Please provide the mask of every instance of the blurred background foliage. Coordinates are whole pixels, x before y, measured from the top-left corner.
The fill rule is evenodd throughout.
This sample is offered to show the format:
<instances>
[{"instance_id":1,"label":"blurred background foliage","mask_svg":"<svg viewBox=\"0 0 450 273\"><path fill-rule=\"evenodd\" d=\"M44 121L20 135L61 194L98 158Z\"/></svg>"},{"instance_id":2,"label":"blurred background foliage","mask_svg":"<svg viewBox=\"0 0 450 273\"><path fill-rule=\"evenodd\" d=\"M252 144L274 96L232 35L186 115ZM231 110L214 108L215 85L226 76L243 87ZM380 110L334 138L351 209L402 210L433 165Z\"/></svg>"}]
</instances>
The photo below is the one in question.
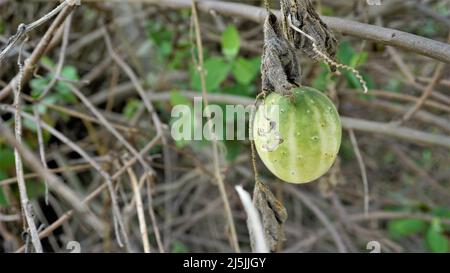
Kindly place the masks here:
<instances>
[{"instance_id":1,"label":"blurred background foliage","mask_svg":"<svg viewBox=\"0 0 450 273\"><path fill-rule=\"evenodd\" d=\"M425 182L431 175L448 193L450 188L449 151L436 147L425 147L380 136L361 134L358 140L368 169L371 194L371 209L386 212L418 213L433 219L401 218L371 223L367 229L394 241L391 251L421 252L449 252L450 225L443 223L450 220L450 200ZM197 53L190 26L190 10L175 11L143 4L141 7L153 14L137 20L137 34L117 26L126 38L117 38L118 44L127 44L120 49L140 76L145 86L156 92L170 92L169 102L156 102L158 112L164 122L171 124L170 111L173 106L181 104L193 107L192 101L182 93L187 90L200 92L201 86L195 57ZM301 57L304 83L328 94L333 89L339 99L340 114L372 120L388 121L399 114L387 110L390 104L408 106L412 102L392 99L388 94L405 94L417 97L420 93L405 82L403 76L382 43L363 41L346 36L339 36L340 40L337 56L339 62L359 69L370 90L382 90L386 96L381 98L375 91L362 94L360 84L354 74L343 70L340 76L333 75L326 64L313 62L305 57ZM208 92L254 98L260 92L260 73L262 42L262 30L260 25L231 17L201 14L205 53L206 88ZM87 125L70 115L48 106L57 105L72 109L80 109L80 103L64 82L77 82L104 58L104 45L86 45L67 57L61 76L50 93L38 107L42 120L80 141L92 137ZM387 13L377 16L383 19L384 25L433 39L444 40L449 30L448 25L423 13L409 10L401 13ZM345 133L340 153L342 173L346 181L335 189L348 211L354 213L362 210L362 188L353 147ZM2 38L8 37L15 32L17 22L28 21L48 9L49 4L19 1L8 1L0 7L0 34ZM97 4L86 4L76 11L77 24L72 26L72 44L88 33L96 30L100 24L96 16L104 16ZM353 1L318 1L321 14L360 20L365 17L366 7ZM129 95L106 107L104 100L99 106L120 116L117 120L127 124L143 110L143 104L137 95ZM228 169L244 167L250 170L249 161L241 157L249 153L248 141L222 141ZM294 207L299 204L286 197L286 205L293 219L289 228L293 231L298 223L306 235L312 236L317 225L308 213L306 217ZM434 61L397 49L416 77L430 77ZM0 137L0 182L15 177L13 150ZM18 206L18 191L15 183L0 187L0 212L13 213ZM218 250L228 249L219 243L215 246L194 247L195 243L181 237L171 242L170 251L175 252ZM27 92L31 97L38 98L54 76L52 72L39 71L39 76L31 80ZM412 1L428 9L450 23L450 9L448 0L436 1ZM175 143L176 149L196 155L210 149L206 141L180 141ZM103 77L95 80L87 91L93 96L109 88L113 72L108 70ZM37 152L36 125L24 119L23 141ZM42 181L33 178L26 180L30 199L43 199L44 187ZM333 206L312 183L303 187L315 196L323 210L327 211ZM8 82L17 69L13 61L0 69L1 84ZM59 52L55 50L47 53L40 63L54 70ZM433 132L442 132L438 128L415 119L408 126ZM300 250L323 251L334 251L328 239L317 239L323 245ZM49 152L61 145L44 130L44 140ZM448 122L449 112L433 109L426 109L435 116ZM150 131L146 131L143 136L136 137L137 145L143 146ZM272 181L276 179L261 167L262 177ZM9 125L13 126L13 117L8 114L1 114ZM40 38L40 33L31 34L31 45ZM234 180L237 175L231 174L229 184L241 183L240 179ZM85 174L78 177L83 181L90 181L92 174ZM32 104L25 104L23 110L33 114ZM448 99L449 85L439 88ZM170 75L180 75L181 80L167 80ZM165 219L163 208L158 208L158 217ZM245 222L241 214L240 228L245 231ZM125 81L124 75L116 77L116 83ZM405 152L412 163L404 165ZM57 167L58 163L51 158L50 167ZM160 153L162 147L158 146L151 153ZM298 238L290 231L288 238ZM249 190L252 186L251 180L246 182ZM114 7L103 4L114 13ZM130 4L131 11L140 9ZM224 119L234 122L234 116ZM370 23L375 23L374 19L366 19ZM196 124L191 122L193 133ZM360 244L357 238L350 238ZM364 251L364 246L358 249Z\"/></svg>"}]
</instances>

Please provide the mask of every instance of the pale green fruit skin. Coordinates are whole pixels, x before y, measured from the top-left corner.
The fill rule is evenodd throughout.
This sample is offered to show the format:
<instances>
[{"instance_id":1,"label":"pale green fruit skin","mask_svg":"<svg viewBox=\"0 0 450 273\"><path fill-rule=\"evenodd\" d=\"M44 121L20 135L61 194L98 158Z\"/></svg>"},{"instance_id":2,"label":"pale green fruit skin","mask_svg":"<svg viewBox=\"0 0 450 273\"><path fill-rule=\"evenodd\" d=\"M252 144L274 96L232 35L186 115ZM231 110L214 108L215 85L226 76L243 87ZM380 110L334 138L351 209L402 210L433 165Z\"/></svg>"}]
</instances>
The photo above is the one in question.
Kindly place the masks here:
<instances>
[{"instance_id":1,"label":"pale green fruit skin","mask_svg":"<svg viewBox=\"0 0 450 273\"><path fill-rule=\"evenodd\" d=\"M256 149L260 157L269 170L280 179L290 183L300 184L310 182L318 178L328 171L335 161L340 147L342 132L340 117L334 105L329 98L322 93L310 87L302 87L291 90L295 96L291 99L274 92L267 96L264 102L264 106L279 105L278 110L266 111L265 115L262 107L257 110L253 125L253 135ZM258 133L258 128L268 129L268 119L275 120L275 114L279 115L279 123L276 128L284 141L271 152L262 145L275 141L273 134L262 136Z\"/></svg>"}]
</instances>

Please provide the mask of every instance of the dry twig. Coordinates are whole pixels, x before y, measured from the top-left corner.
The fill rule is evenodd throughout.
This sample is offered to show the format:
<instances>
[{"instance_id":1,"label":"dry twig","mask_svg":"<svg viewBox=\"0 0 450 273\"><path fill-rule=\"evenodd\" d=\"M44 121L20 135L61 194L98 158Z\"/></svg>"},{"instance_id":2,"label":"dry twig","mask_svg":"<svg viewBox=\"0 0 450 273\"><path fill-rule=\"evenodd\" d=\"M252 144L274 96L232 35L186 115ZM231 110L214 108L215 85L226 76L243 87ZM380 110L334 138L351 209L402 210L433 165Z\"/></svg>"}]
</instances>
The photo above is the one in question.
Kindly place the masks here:
<instances>
[{"instance_id":1,"label":"dry twig","mask_svg":"<svg viewBox=\"0 0 450 273\"><path fill-rule=\"evenodd\" d=\"M369 188L367 176L366 169L357 141L353 130L351 128L349 131L350 138L358 163L361 172L361 176L363 184L364 200L364 213L367 215L369 211Z\"/></svg>"},{"instance_id":2,"label":"dry twig","mask_svg":"<svg viewBox=\"0 0 450 273\"><path fill-rule=\"evenodd\" d=\"M50 26L30 56L25 61L22 75L16 75L9 83L9 84L0 91L0 101L7 97L11 93L13 86L17 85L19 80L22 87L30 80L38 62L46 51L52 39L56 33L58 29L65 20L68 15L75 9L75 5L65 5L64 7Z\"/></svg>"},{"instance_id":3,"label":"dry twig","mask_svg":"<svg viewBox=\"0 0 450 273\"><path fill-rule=\"evenodd\" d=\"M237 252L240 252L240 248L238 242L235 225L233 218L224 183L220 169L219 154L217 142L217 136L214 135L212 128L212 124L208 121L208 127L209 131L212 136L212 145L215 176L217 180L218 185L221 196L224 203L224 207L227 219L231 233L231 241L233 249ZM206 86L205 76L205 72L203 64L203 50L200 29L197 12L196 1L192 0L191 5L192 11L192 15L196 37L196 41L198 53L198 70L200 75L200 79L202 88L202 95L205 109L209 109L208 106L208 100ZM206 114L209 120L211 117L211 113L208 111Z\"/></svg>"},{"instance_id":4,"label":"dry twig","mask_svg":"<svg viewBox=\"0 0 450 273\"><path fill-rule=\"evenodd\" d=\"M142 196L141 198L140 188L135 174L131 167L127 169L131 184L136 202L135 201L136 209L138 214L139 226L140 231L143 244L144 250L145 253L149 253L151 252L150 247L150 245L148 237L147 224L146 224L144 212L143 207Z\"/></svg>"}]
</instances>

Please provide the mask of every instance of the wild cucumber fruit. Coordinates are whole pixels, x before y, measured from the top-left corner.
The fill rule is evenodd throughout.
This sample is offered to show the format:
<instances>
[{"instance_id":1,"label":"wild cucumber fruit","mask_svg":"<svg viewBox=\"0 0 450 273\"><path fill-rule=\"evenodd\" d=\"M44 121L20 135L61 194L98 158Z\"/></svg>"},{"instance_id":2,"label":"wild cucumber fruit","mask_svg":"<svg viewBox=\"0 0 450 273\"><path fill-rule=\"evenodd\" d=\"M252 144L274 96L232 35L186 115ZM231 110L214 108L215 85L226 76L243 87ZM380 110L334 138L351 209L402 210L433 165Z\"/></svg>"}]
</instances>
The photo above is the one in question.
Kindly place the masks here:
<instances>
[{"instance_id":1,"label":"wild cucumber fruit","mask_svg":"<svg viewBox=\"0 0 450 273\"><path fill-rule=\"evenodd\" d=\"M341 141L342 129L339 115L332 101L322 93L310 87L294 88L290 97L273 92L266 97L263 104L264 107L259 107L256 112L253 125L253 135L256 149L263 162L272 173L284 181L297 184L310 182L318 178L328 171L334 162L338 153Z\"/></svg>"}]
</instances>

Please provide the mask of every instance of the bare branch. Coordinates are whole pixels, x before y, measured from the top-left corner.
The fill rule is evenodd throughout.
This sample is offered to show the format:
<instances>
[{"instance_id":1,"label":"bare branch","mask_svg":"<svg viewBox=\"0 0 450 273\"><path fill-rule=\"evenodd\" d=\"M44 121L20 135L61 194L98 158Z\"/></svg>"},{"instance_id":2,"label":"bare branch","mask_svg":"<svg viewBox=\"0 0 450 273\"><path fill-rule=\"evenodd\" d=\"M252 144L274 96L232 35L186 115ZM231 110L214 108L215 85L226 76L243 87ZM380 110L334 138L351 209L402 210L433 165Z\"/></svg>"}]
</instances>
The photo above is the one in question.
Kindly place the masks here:
<instances>
[{"instance_id":1,"label":"bare branch","mask_svg":"<svg viewBox=\"0 0 450 273\"><path fill-rule=\"evenodd\" d=\"M366 168L360 151L353 129L348 129L349 133L351 142L354 149L355 154L360 168L363 185L364 199L364 213L367 215L369 211L369 189L367 175Z\"/></svg>"},{"instance_id":2,"label":"bare branch","mask_svg":"<svg viewBox=\"0 0 450 273\"><path fill-rule=\"evenodd\" d=\"M75 210L69 210L49 226L39 233L39 238L44 238L50 235L53 231L59 227L73 216ZM108 184L109 183L105 182L99 186L83 199L79 204L80 205L84 206L88 204L104 190L108 188ZM116 180L132 165L138 161L138 157L133 157L127 161L115 174L111 176L112 180ZM159 137L156 137L151 141L138 153L142 156L145 154L159 142ZM26 246L22 246L15 252L23 252Z\"/></svg>"},{"instance_id":3,"label":"bare branch","mask_svg":"<svg viewBox=\"0 0 450 273\"><path fill-rule=\"evenodd\" d=\"M145 217L143 207L142 197L141 196L139 184L137 180L136 176L132 168L130 167L127 169L134 195L136 208L138 216L139 226L140 231L144 250L145 253L151 253L149 240L148 236L147 225L145 219ZM143 175L144 179L145 179L146 174Z\"/></svg>"},{"instance_id":4,"label":"bare branch","mask_svg":"<svg viewBox=\"0 0 450 273\"><path fill-rule=\"evenodd\" d=\"M20 80L20 85L23 86L30 80L36 65L42 56L46 51L52 39L56 33L58 29L65 20L68 15L72 12L76 5L66 5L63 9L58 15L46 32L30 56L26 59L23 71L23 76L19 77L18 75L12 79L8 85L3 88L0 92L0 101L7 97L11 93L13 85L17 85L17 81Z\"/></svg>"},{"instance_id":5,"label":"bare branch","mask_svg":"<svg viewBox=\"0 0 450 273\"><path fill-rule=\"evenodd\" d=\"M36 253L42 253L43 251L42 245L39 238L34 217L33 207L28 197L27 189L24 177L23 167L21 155L16 147L14 150L16 173L18 185L21 204L22 212L25 217L26 223L28 225L28 229L26 230L31 236L32 243ZM18 86L13 86L14 91L14 105L15 137L18 144L22 144L22 121L20 113L21 111L21 87L20 80ZM21 54L19 53L18 63L20 68L20 72L19 76L21 76L23 71L21 61Z\"/></svg>"},{"instance_id":6,"label":"bare branch","mask_svg":"<svg viewBox=\"0 0 450 273\"><path fill-rule=\"evenodd\" d=\"M443 62L450 63L450 45L445 43L433 40L398 30L371 25L335 17L321 16L322 20L327 24L335 31L348 35L364 39L371 40L394 46L420 54ZM198 1L198 9L207 12L213 10L223 14L245 18L253 21L263 23L266 16L266 10L263 8L234 2L212 1ZM190 5L190 0L146 0L146 2L174 8L188 8ZM280 11L272 11L279 17Z\"/></svg>"},{"instance_id":7,"label":"bare branch","mask_svg":"<svg viewBox=\"0 0 450 273\"><path fill-rule=\"evenodd\" d=\"M288 185L289 192L301 200L302 203L315 214L327 229L330 233L338 248L339 252L343 253L348 252L340 236L332 222L328 218L312 201L307 195L296 188L290 185Z\"/></svg>"},{"instance_id":8,"label":"bare branch","mask_svg":"<svg viewBox=\"0 0 450 273\"><path fill-rule=\"evenodd\" d=\"M217 180L218 185L221 196L224 203L224 207L227 219L231 233L231 243L233 248L236 252L240 252L240 248L238 242L236 231L236 229L233 218L221 172L220 167L218 146L217 143L217 137L214 133L212 129L212 123L208 122L208 127L209 131L212 136L213 159L214 163L215 177ZM192 0L191 3L192 15L195 32L196 43L198 52L198 67L202 89L202 96L205 107L205 109L209 109L208 106L208 100L206 87L205 72L203 64L203 47L201 37L200 29L197 12L196 1ZM211 114L208 110L206 113L208 119L211 119Z\"/></svg>"},{"instance_id":9,"label":"bare branch","mask_svg":"<svg viewBox=\"0 0 450 273\"><path fill-rule=\"evenodd\" d=\"M36 104L33 108L35 120L36 120L36 127L38 142L39 151L41 162L44 168L48 170L48 167L46 161L45 151L43 135L41 125L39 110L37 105ZM48 204L48 199L49 193L48 184L47 180L44 180L45 186L45 202L47 206Z\"/></svg>"},{"instance_id":10,"label":"bare branch","mask_svg":"<svg viewBox=\"0 0 450 273\"><path fill-rule=\"evenodd\" d=\"M59 178L51 173L46 169L42 165L37 157L23 144L16 141L12 133L9 128L4 125L3 120L0 119L0 132L2 136L10 145L16 148L25 161L40 177L48 182L50 189L57 193L62 197L69 203L78 211L82 214L87 213L87 210L80 200L82 199L79 197L63 183L61 182ZM102 223L98 221L95 221L95 218L88 216L87 222L89 222L94 227L100 227L99 233L101 234L104 228Z\"/></svg>"},{"instance_id":11,"label":"bare branch","mask_svg":"<svg viewBox=\"0 0 450 273\"><path fill-rule=\"evenodd\" d=\"M348 117L341 117L342 125L344 129L352 129L377 134L382 134L406 140L416 144L418 143L434 145L445 147L450 149L450 137L443 135L433 134L404 127L398 127L390 123L384 123ZM209 93L208 97L212 102L223 103L247 105L251 105L254 103L254 99L248 97L225 94L219 94ZM150 99L154 101L170 101L170 92L168 92L147 93ZM182 91L182 95L192 100L200 94L194 91ZM101 103L103 98L98 97L98 100L94 100L93 103Z\"/></svg>"},{"instance_id":12,"label":"bare branch","mask_svg":"<svg viewBox=\"0 0 450 273\"><path fill-rule=\"evenodd\" d=\"M52 18L57 14L65 7L69 4L69 1L64 1L55 8L45 15L37 20L29 24L19 24L16 34L9 38L7 46L0 52L0 64L5 57L8 52L16 46L16 44L23 40L25 38L26 34L44 23Z\"/></svg>"},{"instance_id":13,"label":"bare branch","mask_svg":"<svg viewBox=\"0 0 450 273\"><path fill-rule=\"evenodd\" d=\"M60 78L61 71L62 71L65 59L67 46L68 45L70 30L72 19L72 12L67 18L65 24L64 23L63 39L60 52L59 58L55 72L54 76L50 82L45 88L40 95L36 100L38 102L44 99L44 98L49 92Z\"/></svg>"},{"instance_id":14,"label":"bare branch","mask_svg":"<svg viewBox=\"0 0 450 273\"><path fill-rule=\"evenodd\" d=\"M402 123L408 121L411 117L415 115L426 101L431 94L434 88L439 82L440 78L443 76L443 72L445 67L445 64L441 63L439 63L433 76L432 80L428 85L424 91L420 98L413 107L410 108L403 116L399 122Z\"/></svg>"}]
</instances>

